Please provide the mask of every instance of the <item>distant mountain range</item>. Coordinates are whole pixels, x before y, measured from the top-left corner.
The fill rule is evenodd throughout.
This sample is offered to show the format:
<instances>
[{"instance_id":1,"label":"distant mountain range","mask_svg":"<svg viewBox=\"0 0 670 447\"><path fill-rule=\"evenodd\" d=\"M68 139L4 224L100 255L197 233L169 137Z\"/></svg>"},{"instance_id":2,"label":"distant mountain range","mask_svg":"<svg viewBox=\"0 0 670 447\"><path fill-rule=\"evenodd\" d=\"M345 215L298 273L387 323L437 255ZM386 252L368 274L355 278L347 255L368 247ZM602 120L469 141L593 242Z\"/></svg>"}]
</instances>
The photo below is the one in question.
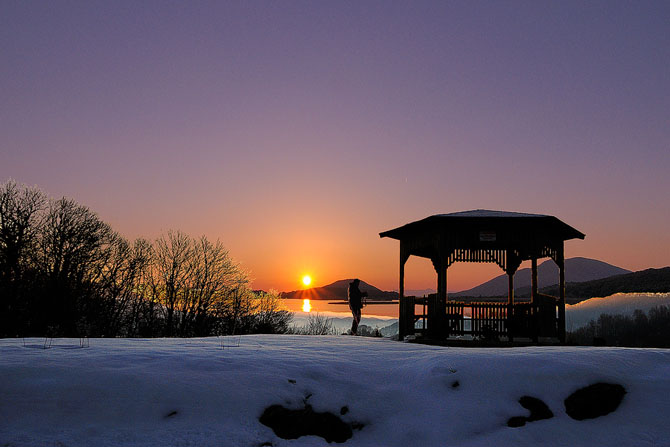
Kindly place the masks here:
<instances>
[{"instance_id":1,"label":"distant mountain range","mask_svg":"<svg viewBox=\"0 0 670 447\"><path fill-rule=\"evenodd\" d=\"M632 273L630 271L598 260L580 257L565 259L565 274L567 283L577 283L596 280L622 274ZM507 296L508 290L508 278L505 273L471 289L449 294L450 297L471 297L475 298L482 297L494 297ZM547 260L538 265L538 285L540 289L558 284L559 276L559 269L553 260ZM530 294L531 280L531 268L525 268L517 271L514 277L515 295L521 296Z\"/></svg>"},{"instance_id":2,"label":"distant mountain range","mask_svg":"<svg viewBox=\"0 0 670 447\"><path fill-rule=\"evenodd\" d=\"M433 288L429 288L427 289L405 289L404 291L404 295L407 296L413 296L420 297L425 296L436 293L436 290Z\"/></svg>"},{"instance_id":3,"label":"distant mountain range","mask_svg":"<svg viewBox=\"0 0 670 447\"><path fill-rule=\"evenodd\" d=\"M670 292L670 267L658 269L650 269L634 272L600 261L587 258L578 257L566 259L566 303L575 303L587 298L608 296L617 293L661 293ZM352 279L343 279L326 286L281 293L282 298L301 299L346 300L348 286ZM498 297L503 300L507 295L507 276L503 274L474 288L454 293L449 293L449 298L458 298L468 301L483 298L489 299ZM558 296L558 268L551 259L538 265L538 286L541 293ZM531 269L521 269L515 275L515 297L522 298L530 296ZM360 289L368 293L369 298L379 300L394 300L399 295L394 291L383 291L361 280ZM428 289L415 294L408 290L406 295L421 296L432 292Z\"/></svg>"},{"instance_id":4,"label":"distant mountain range","mask_svg":"<svg viewBox=\"0 0 670 447\"><path fill-rule=\"evenodd\" d=\"M670 292L670 267L656 269L647 269L635 272L613 276L597 280L577 283L570 283L566 284L566 303L575 303L585 299L596 297L604 297L619 293L666 293ZM558 294L558 286L554 285L542 289L541 292L554 296Z\"/></svg>"},{"instance_id":5,"label":"distant mountain range","mask_svg":"<svg viewBox=\"0 0 670 447\"><path fill-rule=\"evenodd\" d=\"M303 290L297 290L289 292L284 292L281 294L282 298L293 299L310 299L333 300L346 300L349 285L354 279L343 279L325 286L312 288ZM383 291L361 280L359 287L360 291L368 293L368 298L378 300L390 300L397 299L398 295L397 292L393 292Z\"/></svg>"}]
</instances>

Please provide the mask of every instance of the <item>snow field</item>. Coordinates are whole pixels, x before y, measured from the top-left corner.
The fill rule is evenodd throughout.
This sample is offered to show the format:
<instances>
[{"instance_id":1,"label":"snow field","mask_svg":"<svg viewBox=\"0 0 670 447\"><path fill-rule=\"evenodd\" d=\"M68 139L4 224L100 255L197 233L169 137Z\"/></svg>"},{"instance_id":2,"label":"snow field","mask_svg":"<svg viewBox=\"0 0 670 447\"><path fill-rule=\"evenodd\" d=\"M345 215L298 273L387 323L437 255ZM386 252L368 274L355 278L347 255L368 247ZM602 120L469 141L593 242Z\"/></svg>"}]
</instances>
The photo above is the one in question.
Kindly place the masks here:
<instances>
[{"instance_id":1,"label":"snow field","mask_svg":"<svg viewBox=\"0 0 670 447\"><path fill-rule=\"evenodd\" d=\"M307 402L317 410L338 413L346 404L350 411L341 419L365 424L344 446L532 446L539 444L553 446L670 446L670 350L573 347L538 347L489 349L432 347L363 337L262 335L225 338L225 348L221 348L222 338L184 339L93 339L89 348L80 348L78 339L55 339L51 349L42 349L43 339L14 339L0 339L0 446L256 446L269 441L274 446L326 446L324 439L313 436L284 441L257 420L267 405L279 404L298 409ZM578 388L600 381L620 383L628 392L617 412L597 419L576 422L564 413L563 400ZM517 402L525 394L544 400L556 417L515 428L505 426L510 417L528 414Z\"/></svg>"}]
</instances>

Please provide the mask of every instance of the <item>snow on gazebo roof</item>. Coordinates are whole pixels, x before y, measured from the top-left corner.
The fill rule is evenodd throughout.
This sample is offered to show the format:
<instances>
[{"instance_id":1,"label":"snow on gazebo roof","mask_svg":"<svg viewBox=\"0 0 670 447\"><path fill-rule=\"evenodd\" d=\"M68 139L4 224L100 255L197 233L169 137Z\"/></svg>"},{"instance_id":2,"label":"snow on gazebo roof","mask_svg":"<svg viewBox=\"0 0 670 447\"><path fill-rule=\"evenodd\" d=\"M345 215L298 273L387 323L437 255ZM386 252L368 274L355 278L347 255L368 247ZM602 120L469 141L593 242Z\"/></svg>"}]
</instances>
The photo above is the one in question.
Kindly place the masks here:
<instances>
[{"instance_id":1,"label":"snow on gazebo roof","mask_svg":"<svg viewBox=\"0 0 670 447\"><path fill-rule=\"evenodd\" d=\"M503 217L507 218L516 217L550 217L550 216L539 214L521 213L517 212L476 209L477 210L463 211L445 214L439 214L435 216L452 217Z\"/></svg>"}]
</instances>

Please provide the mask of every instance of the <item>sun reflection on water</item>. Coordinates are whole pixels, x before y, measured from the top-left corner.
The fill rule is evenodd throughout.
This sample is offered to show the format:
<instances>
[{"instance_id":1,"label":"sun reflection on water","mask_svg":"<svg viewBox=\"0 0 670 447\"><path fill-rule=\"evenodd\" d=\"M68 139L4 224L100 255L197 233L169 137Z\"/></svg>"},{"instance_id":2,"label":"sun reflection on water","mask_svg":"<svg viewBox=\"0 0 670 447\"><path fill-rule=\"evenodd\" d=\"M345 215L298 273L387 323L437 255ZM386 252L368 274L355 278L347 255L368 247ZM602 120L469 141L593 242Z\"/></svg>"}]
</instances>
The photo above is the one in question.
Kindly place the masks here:
<instances>
[{"instance_id":1,"label":"sun reflection on water","mask_svg":"<svg viewBox=\"0 0 670 447\"><path fill-rule=\"evenodd\" d=\"M312 307L309 299L305 299L303 300L302 311L308 313L310 312Z\"/></svg>"}]
</instances>

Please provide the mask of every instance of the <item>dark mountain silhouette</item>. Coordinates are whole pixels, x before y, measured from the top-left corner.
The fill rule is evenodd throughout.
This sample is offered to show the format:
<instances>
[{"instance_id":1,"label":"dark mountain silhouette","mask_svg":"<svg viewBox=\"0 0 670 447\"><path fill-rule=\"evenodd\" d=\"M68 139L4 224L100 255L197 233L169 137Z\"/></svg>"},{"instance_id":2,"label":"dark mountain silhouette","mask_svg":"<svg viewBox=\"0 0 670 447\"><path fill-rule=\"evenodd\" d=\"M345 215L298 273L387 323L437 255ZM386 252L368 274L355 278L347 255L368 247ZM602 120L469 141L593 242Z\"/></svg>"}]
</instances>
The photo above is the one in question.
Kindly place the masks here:
<instances>
[{"instance_id":1,"label":"dark mountain silhouette","mask_svg":"<svg viewBox=\"0 0 670 447\"><path fill-rule=\"evenodd\" d=\"M580 257L565 259L565 266L566 282L575 283L596 280L622 274L632 273L630 271L598 260ZM490 297L507 296L508 286L508 276L504 274L471 289L449 294L450 297ZM559 277L558 268L553 260L547 260L538 265L538 287L542 288L557 285ZM514 277L515 289L515 294L522 296L524 292L529 294L531 282L531 269L526 268L517 271Z\"/></svg>"},{"instance_id":2,"label":"dark mountain silhouette","mask_svg":"<svg viewBox=\"0 0 670 447\"><path fill-rule=\"evenodd\" d=\"M344 279L325 286L287 292L281 294L282 298L293 299L310 299L333 300L346 300L349 283L354 279ZM360 290L368 293L368 298L378 300L388 300L397 299L398 295L397 292L393 292L383 291L361 280L359 287Z\"/></svg>"}]
</instances>

